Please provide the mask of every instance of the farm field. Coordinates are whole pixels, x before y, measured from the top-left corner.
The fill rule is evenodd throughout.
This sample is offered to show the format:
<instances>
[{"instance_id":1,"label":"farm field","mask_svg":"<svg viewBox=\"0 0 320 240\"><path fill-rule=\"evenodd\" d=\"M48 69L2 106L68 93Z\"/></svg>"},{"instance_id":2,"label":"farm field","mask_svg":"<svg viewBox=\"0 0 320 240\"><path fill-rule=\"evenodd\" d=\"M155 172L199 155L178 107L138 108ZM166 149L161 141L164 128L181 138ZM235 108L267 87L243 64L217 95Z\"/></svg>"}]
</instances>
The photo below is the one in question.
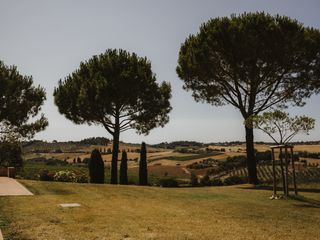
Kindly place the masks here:
<instances>
[{"instance_id":1,"label":"farm field","mask_svg":"<svg viewBox=\"0 0 320 240\"><path fill-rule=\"evenodd\" d=\"M21 181L35 196L5 197L0 197L0 226L6 239L49 239L178 239L319 239L320 233L320 193L303 192L298 200L269 200L270 191L258 189L251 189L251 185L246 185L227 187L181 188L173 189L129 186L94 185L84 184L29 181ZM71 209L61 209L57 204L73 202L80 203L82 207Z\"/></svg>"},{"instance_id":2,"label":"farm field","mask_svg":"<svg viewBox=\"0 0 320 240\"><path fill-rule=\"evenodd\" d=\"M190 169L189 165L200 163L209 159L216 161L225 161L228 157L245 156L245 144L227 146L223 145L219 146L215 145L206 147L198 148L197 153L194 152L194 146L190 146L191 152L181 152L174 149L166 149L162 148L148 147L148 159L149 183L152 185L157 184L158 180L164 177L169 177L179 179L184 183L189 182L191 171L201 178L212 168ZM42 169L46 169L52 172L63 170L73 170L82 172L87 174L88 170L86 164L73 164L74 159L80 158L82 160L90 158L90 151L96 148L104 150L111 148L110 144L105 146L101 145L94 145L80 146L64 144L54 144L48 143L47 152L30 152L26 152L24 156L25 161L23 170L18 174L20 178L37 180L39 173ZM128 159L128 174L130 183L137 183L138 179L138 162L140 155L138 152L140 145L136 144L126 144L122 143L119 149L127 151ZM296 145L294 151L320 152L320 144L306 145ZM110 180L110 176L111 154L104 154L101 155L105 163L105 178L107 184ZM70 163L66 165L58 166L42 163L44 162L35 162L32 160L40 158L45 159L56 159ZM256 144L255 147L259 152L270 150L269 144ZM304 158L299 158L313 164L320 164L320 159ZM258 173L261 179L266 179L269 183L271 179L267 179L264 172L258 169ZM66 152L55 153L54 151L57 147ZM239 172L233 175L244 176L247 175L239 171ZM121 152L119 155L119 163L120 165ZM72 148L74 152L67 152ZM217 149L224 149L224 151L217 151ZM231 173L225 172L226 176ZM266 171L269 175L271 171ZM210 151L205 150L210 148Z\"/></svg>"}]
</instances>

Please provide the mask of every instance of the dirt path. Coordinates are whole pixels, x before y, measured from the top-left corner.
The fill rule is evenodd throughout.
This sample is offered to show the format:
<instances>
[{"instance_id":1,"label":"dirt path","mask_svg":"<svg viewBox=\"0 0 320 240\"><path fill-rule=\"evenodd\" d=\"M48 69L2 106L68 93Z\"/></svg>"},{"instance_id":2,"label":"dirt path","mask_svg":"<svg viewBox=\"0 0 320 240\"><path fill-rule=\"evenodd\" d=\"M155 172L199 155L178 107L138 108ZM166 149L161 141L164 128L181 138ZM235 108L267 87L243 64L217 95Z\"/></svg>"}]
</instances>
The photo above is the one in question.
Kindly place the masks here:
<instances>
[{"instance_id":1,"label":"dirt path","mask_svg":"<svg viewBox=\"0 0 320 240\"><path fill-rule=\"evenodd\" d=\"M28 195L33 195L33 194L17 181L14 179L6 177L0 177L0 196L9 196ZM1 237L0 239L1 240Z\"/></svg>"}]
</instances>

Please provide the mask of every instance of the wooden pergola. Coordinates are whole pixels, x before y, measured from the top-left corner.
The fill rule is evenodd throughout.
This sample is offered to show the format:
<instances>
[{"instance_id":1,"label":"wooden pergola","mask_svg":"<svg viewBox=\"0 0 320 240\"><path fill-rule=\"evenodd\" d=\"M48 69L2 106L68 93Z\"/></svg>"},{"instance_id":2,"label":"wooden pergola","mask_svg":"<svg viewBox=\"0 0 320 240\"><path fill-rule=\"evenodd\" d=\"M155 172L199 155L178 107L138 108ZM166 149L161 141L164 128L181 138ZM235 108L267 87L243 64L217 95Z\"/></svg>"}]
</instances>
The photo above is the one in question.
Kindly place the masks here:
<instances>
[{"instance_id":1,"label":"wooden pergola","mask_svg":"<svg viewBox=\"0 0 320 240\"><path fill-rule=\"evenodd\" d=\"M280 151L279 158L280 162L281 174L283 186L283 191L285 196L289 196L288 178L289 172L288 167L290 158L292 165L292 169L293 183L295 195L298 195L297 188L295 170L294 158L293 151L294 145L283 144L281 145L271 146L272 156L273 181L273 195L270 199L277 199L277 192L276 187L277 189L276 176L275 155L275 149L279 149Z\"/></svg>"}]
</instances>

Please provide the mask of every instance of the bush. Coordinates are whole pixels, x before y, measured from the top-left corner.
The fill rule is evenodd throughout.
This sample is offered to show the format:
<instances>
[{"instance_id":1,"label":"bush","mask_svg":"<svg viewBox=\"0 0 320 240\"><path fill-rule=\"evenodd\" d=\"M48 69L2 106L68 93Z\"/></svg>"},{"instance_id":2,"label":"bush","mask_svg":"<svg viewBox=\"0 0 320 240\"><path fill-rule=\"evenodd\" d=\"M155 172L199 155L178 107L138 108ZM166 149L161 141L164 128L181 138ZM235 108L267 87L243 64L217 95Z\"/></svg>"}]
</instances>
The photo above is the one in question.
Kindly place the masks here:
<instances>
[{"instance_id":1,"label":"bush","mask_svg":"<svg viewBox=\"0 0 320 240\"><path fill-rule=\"evenodd\" d=\"M95 149L94 149L91 154L91 156L90 160L88 164L90 180L90 183L104 183L104 163L103 161L100 153L99 150Z\"/></svg>"},{"instance_id":2,"label":"bush","mask_svg":"<svg viewBox=\"0 0 320 240\"><path fill-rule=\"evenodd\" d=\"M74 182L79 183L88 183L88 179L89 180L87 175L85 173L79 172L73 172L75 173L75 177Z\"/></svg>"},{"instance_id":3,"label":"bush","mask_svg":"<svg viewBox=\"0 0 320 240\"><path fill-rule=\"evenodd\" d=\"M39 174L39 180L42 181L53 181L54 179L54 173L50 173L49 171L50 170L44 169L40 171Z\"/></svg>"},{"instance_id":4,"label":"bush","mask_svg":"<svg viewBox=\"0 0 320 240\"><path fill-rule=\"evenodd\" d=\"M89 163L90 159L91 158L84 158L82 161L82 163L87 164Z\"/></svg>"},{"instance_id":5,"label":"bush","mask_svg":"<svg viewBox=\"0 0 320 240\"><path fill-rule=\"evenodd\" d=\"M0 147L0 166L11 167L21 168L22 166L22 154L20 146L19 147L18 143L5 142L1 142Z\"/></svg>"},{"instance_id":6,"label":"bush","mask_svg":"<svg viewBox=\"0 0 320 240\"><path fill-rule=\"evenodd\" d=\"M163 178L158 180L160 181L158 182L159 186L164 187L178 187L179 185L178 181L173 178Z\"/></svg>"},{"instance_id":7,"label":"bush","mask_svg":"<svg viewBox=\"0 0 320 240\"><path fill-rule=\"evenodd\" d=\"M51 166L64 166L69 164L65 161L64 161L57 159L52 158L50 159L44 160L45 164Z\"/></svg>"},{"instance_id":8,"label":"bush","mask_svg":"<svg viewBox=\"0 0 320 240\"><path fill-rule=\"evenodd\" d=\"M214 186L223 186L223 181L221 179L217 178L216 178L212 180L211 181L211 185Z\"/></svg>"},{"instance_id":9,"label":"bush","mask_svg":"<svg viewBox=\"0 0 320 240\"><path fill-rule=\"evenodd\" d=\"M208 174L206 174L202 179L201 177L200 184L202 186L211 186L211 182Z\"/></svg>"},{"instance_id":10,"label":"bush","mask_svg":"<svg viewBox=\"0 0 320 240\"><path fill-rule=\"evenodd\" d=\"M199 184L197 176L193 173L191 173L190 180L190 185L193 187L200 185Z\"/></svg>"},{"instance_id":11,"label":"bush","mask_svg":"<svg viewBox=\"0 0 320 240\"><path fill-rule=\"evenodd\" d=\"M69 182L82 183L86 183L88 182L88 178L87 175L81 172L70 171L66 170L67 171L60 171L55 173L54 175L54 179L55 181L64 182Z\"/></svg>"},{"instance_id":12,"label":"bush","mask_svg":"<svg viewBox=\"0 0 320 240\"><path fill-rule=\"evenodd\" d=\"M246 181L242 178L238 176L230 176L225 179L224 180L224 185L233 185L246 183L244 182Z\"/></svg>"},{"instance_id":13,"label":"bush","mask_svg":"<svg viewBox=\"0 0 320 240\"><path fill-rule=\"evenodd\" d=\"M219 161L218 163L219 171L226 171L231 170L235 168L245 167L246 165L246 157L244 156L239 155L239 156L228 157L225 161Z\"/></svg>"},{"instance_id":14,"label":"bush","mask_svg":"<svg viewBox=\"0 0 320 240\"><path fill-rule=\"evenodd\" d=\"M54 178L55 181L64 182L75 182L76 176L76 174L74 172L66 170L67 171L59 171L55 173Z\"/></svg>"}]
</instances>

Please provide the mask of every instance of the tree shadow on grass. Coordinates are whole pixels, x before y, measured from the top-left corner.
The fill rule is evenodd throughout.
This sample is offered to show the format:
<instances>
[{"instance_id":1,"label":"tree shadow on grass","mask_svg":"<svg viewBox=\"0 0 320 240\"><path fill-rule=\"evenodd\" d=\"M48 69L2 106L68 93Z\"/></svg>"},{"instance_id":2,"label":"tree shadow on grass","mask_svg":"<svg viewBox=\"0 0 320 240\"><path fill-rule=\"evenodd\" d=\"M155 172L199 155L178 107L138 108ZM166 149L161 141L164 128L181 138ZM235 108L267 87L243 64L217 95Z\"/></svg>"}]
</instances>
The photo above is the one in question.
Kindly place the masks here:
<instances>
[{"instance_id":1,"label":"tree shadow on grass","mask_svg":"<svg viewBox=\"0 0 320 240\"><path fill-rule=\"evenodd\" d=\"M289 200L290 199L301 202L298 204L294 204L294 206L302 208L320 208L320 201L319 201L312 199L297 195L291 195L293 196L289 196Z\"/></svg>"},{"instance_id":2,"label":"tree shadow on grass","mask_svg":"<svg viewBox=\"0 0 320 240\"><path fill-rule=\"evenodd\" d=\"M268 190L272 191L273 189L273 187L272 186L260 185L249 185L251 186L245 185L247 186L241 186L240 188L246 189L259 190ZM306 187L299 188L298 186L298 192L303 192L316 193L320 193L320 189L318 188L304 188ZM279 192L283 192L283 188L282 187L278 187L275 189ZM291 187L289 187L289 192L294 192L294 189Z\"/></svg>"},{"instance_id":3,"label":"tree shadow on grass","mask_svg":"<svg viewBox=\"0 0 320 240\"><path fill-rule=\"evenodd\" d=\"M300 203L294 203L293 205L297 207L304 208L320 208L320 201L309 198L299 195L293 195L294 191L294 189L293 188L289 188L289 192L291 192L291 196L290 194L287 199L298 201ZM238 187L243 189L258 190L268 190L272 191L274 187L270 186L260 185L254 186L256 185L251 185L249 186L248 185L244 186ZM320 189L316 188L298 188L298 192L299 192L320 193ZM278 193L282 193L284 188L278 187L276 189Z\"/></svg>"}]
</instances>

